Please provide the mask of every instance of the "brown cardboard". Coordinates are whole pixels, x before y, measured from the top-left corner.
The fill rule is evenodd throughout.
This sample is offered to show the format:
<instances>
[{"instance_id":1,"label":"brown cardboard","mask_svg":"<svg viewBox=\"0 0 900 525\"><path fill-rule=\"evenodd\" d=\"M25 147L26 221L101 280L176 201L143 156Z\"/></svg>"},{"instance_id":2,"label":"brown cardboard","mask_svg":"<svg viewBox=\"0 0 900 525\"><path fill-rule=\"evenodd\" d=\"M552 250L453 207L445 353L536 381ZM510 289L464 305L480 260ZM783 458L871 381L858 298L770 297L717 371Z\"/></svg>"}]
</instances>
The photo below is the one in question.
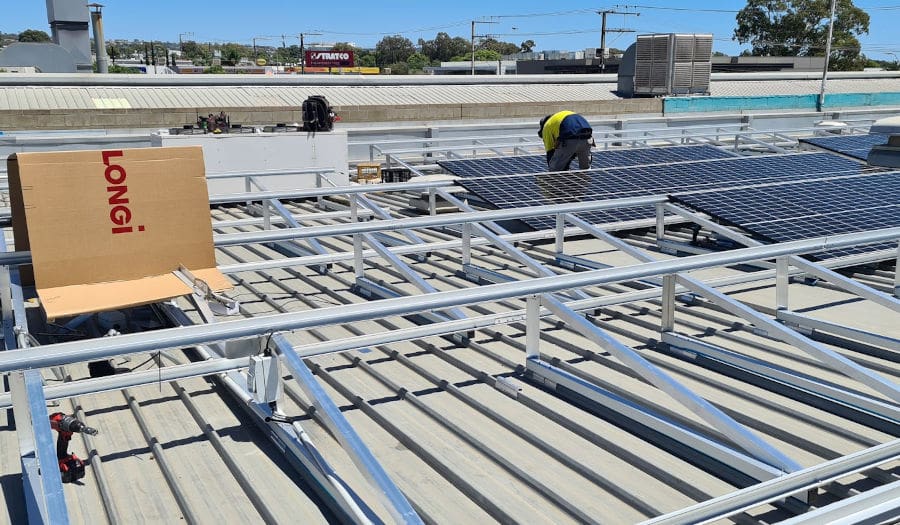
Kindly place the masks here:
<instances>
[{"instance_id":1,"label":"brown cardboard","mask_svg":"<svg viewBox=\"0 0 900 525\"><path fill-rule=\"evenodd\" d=\"M171 272L182 265L207 282L215 291L230 288L230 283L216 268L202 151L200 147L148 148L41 153L21 153L8 157L8 168L16 250L31 250L35 285L48 319L149 303L189 293L191 289Z\"/></svg>"}]
</instances>

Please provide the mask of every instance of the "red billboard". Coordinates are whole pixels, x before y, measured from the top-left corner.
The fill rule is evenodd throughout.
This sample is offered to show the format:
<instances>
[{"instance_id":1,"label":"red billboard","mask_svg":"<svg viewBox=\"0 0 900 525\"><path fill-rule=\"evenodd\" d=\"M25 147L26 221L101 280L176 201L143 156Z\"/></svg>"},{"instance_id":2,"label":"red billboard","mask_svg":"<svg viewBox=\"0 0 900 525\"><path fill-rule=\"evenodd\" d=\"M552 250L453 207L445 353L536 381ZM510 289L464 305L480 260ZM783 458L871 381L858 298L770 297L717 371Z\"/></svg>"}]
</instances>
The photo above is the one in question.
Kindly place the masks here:
<instances>
[{"instance_id":1,"label":"red billboard","mask_svg":"<svg viewBox=\"0 0 900 525\"><path fill-rule=\"evenodd\" d=\"M305 65L312 67L351 67L355 65L353 51L305 51Z\"/></svg>"}]
</instances>

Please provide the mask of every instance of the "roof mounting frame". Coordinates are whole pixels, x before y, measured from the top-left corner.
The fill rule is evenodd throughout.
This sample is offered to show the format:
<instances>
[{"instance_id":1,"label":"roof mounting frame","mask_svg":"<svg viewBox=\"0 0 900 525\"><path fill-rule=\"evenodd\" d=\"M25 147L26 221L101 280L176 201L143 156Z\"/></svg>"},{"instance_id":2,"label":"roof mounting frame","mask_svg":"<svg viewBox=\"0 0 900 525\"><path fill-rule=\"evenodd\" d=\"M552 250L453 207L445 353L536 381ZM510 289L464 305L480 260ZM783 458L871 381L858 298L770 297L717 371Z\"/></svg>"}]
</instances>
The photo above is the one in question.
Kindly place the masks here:
<instances>
[{"instance_id":1,"label":"roof mounting frame","mask_svg":"<svg viewBox=\"0 0 900 525\"><path fill-rule=\"evenodd\" d=\"M41 372L36 369L26 369L13 372L8 377L12 409L15 418L19 448L22 482L27 518L30 523L52 523L69 524L69 517L65 502L58 462L50 425ZM30 347L24 302L18 269L5 266L0 269L0 282L8 285L2 299L2 307L4 330L4 350ZM5 252L5 244L0 249Z\"/></svg>"},{"instance_id":2,"label":"roof mounting frame","mask_svg":"<svg viewBox=\"0 0 900 525\"><path fill-rule=\"evenodd\" d=\"M733 314L742 317L770 335L790 344L818 359L833 369L859 381L875 389L896 402L900 402L900 388L887 379L828 349L819 343L800 334L740 303L730 300L726 296L696 280L679 274L679 283L712 301ZM892 297L857 283L815 263L811 263L793 255L784 255L785 260L807 272L815 274L844 289L895 311L900 311L900 302ZM672 204L664 204L663 209L675 213L750 247L761 247L763 244ZM787 307L787 264L778 264L776 270L776 294L783 307Z\"/></svg>"}]
</instances>

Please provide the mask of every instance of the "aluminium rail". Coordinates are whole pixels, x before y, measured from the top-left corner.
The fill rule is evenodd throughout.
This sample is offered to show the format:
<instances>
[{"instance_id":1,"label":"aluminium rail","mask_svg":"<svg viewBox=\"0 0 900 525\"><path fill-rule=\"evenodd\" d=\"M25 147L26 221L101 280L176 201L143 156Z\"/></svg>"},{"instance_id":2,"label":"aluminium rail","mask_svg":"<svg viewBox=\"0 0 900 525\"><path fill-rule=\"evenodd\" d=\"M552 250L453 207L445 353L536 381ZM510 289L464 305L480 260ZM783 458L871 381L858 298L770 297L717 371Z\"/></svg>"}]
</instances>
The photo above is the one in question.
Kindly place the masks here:
<instances>
[{"instance_id":1,"label":"aluminium rail","mask_svg":"<svg viewBox=\"0 0 900 525\"><path fill-rule=\"evenodd\" d=\"M819 487L843 477L862 472L883 463L896 459L900 454L900 440L894 440L889 442L843 456L827 462L798 471L727 494L645 521L640 525L692 525L712 522L769 503L779 500L796 493Z\"/></svg>"},{"instance_id":2,"label":"aluminium rail","mask_svg":"<svg viewBox=\"0 0 900 525\"><path fill-rule=\"evenodd\" d=\"M536 206L511 209L471 212L419 217L328 225L214 235L214 246L222 246L283 241L323 236L346 235L384 231L425 228L437 226L445 226L469 222L492 221L544 215L554 215L558 213L573 213L622 207L647 206L666 201L666 196L649 196L565 204ZM308 196L316 196L316 190L301 190L289 192L272 191L259 193L233 194L223 198L222 202L237 202L249 200L262 200L274 198L282 198L286 194L302 194ZM25 251L0 253L0 265L23 264L30 262L30 253ZM374 190L360 186L335 190L327 189L322 191L328 194L348 194L366 193ZM427 183L423 183L423 188L453 186L453 181L441 181L431 186ZM395 186L401 186L405 183L399 183Z\"/></svg>"},{"instance_id":3,"label":"aluminium rail","mask_svg":"<svg viewBox=\"0 0 900 525\"><path fill-rule=\"evenodd\" d=\"M786 135L785 132L813 135L822 130L815 128L793 128L782 132L753 129L740 124L729 125L642 129L611 129L595 128L593 137L598 149L609 150L611 146L650 147L664 145L699 145L730 146L733 151L738 153L750 147L763 147L774 153L788 153L801 148L798 137ZM472 138L433 138L400 140L378 143L399 146L394 148L385 148L369 143L370 152L369 161L376 161L376 154L384 158L388 165L406 159L428 159L439 155L449 159L466 157L456 152L472 151L471 157L477 157L477 151L492 151L496 153L498 148L513 148L513 153L518 155L520 150L527 155L536 155L540 153L528 153L527 148L543 149L543 143L531 139L531 135L514 134ZM471 145L442 145L441 142L457 142L470 139ZM485 138L499 142L484 142ZM421 145L409 148L408 144Z\"/></svg>"},{"instance_id":4,"label":"aluminium rail","mask_svg":"<svg viewBox=\"0 0 900 525\"><path fill-rule=\"evenodd\" d=\"M407 328L295 346L293 350L303 357L308 357L424 338L474 330L526 320L526 311L523 309ZM170 366L161 369L97 378L85 379L75 382L45 385L44 391L47 401L80 395L104 392L124 388L220 373L247 367L249 363L248 358L218 358L196 363ZM662 294L661 287L643 290L629 291L585 299L567 301L566 305L576 311L593 310L600 307L659 298ZM720 287L772 279L775 275L775 269L737 276L719 278L705 281L707 285ZM10 393L0 394L0 410L12 407ZM549 310L542 309L540 314L543 318L552 315ZM685 293L688 289L678 286L675 293ZM347 254L346 260L350 260L353 254ZM800 274L800 270L794 270L794 274Z\"/></svg>"},{"instance_id":5,"label":"aluminium rail","mask_svg":"<svg viewBox=\"0 0 900 525\"><path fill-rule=\"evenodd\" d=\"M321 256L311 256L291 258L279 260L226 265L219 268L226 273L234 273L259 269L296 265L314 265L352 259L354 255L348 252ZM483 238L470 239L467 244L465 239L423 244L419 246L393 247L389 249L398 255L462 247L465 255L471 246L488 244L490 240ZM641 292L629 292L610 297L586 299L569 303L574 309L588 309L611 304L658 297L659 291L650 290ZM506 241L552 238L555 233L558 246L564 235L581 233L584 229L570 226L563 231L528 232L501 236ZM743 276L716 279L708 282L709 285L722 286L771 278L776 273L772 270ZM54 397L65 397L66 386L61 387L48 387L48 393L55 392ZM241 368L243 362L235 361L230 363L218 363L225 369ZM458 329L471 329L486 326L496 321L490 321L486 324L480 324L476 321ZM700 221L705 224L704 220L679 208L686 218ZM0 396L0 408L8 405L9 395ZM826 266L835 266L844 260L836 260L825 263ZM375 250L369 250L364 254L368 257L379 255ZM448 333L458 330L448 328L446 332L435 329L434 333ZM845 264L853 264L856 258L846 258ZM197 373L191 375L203 375L204 368L198 367ZM354 348L353 343L345 344L344 349ZM452 323L441 323L433 327L452 325ZM491 212L480 212L484 216L493 216ZM317 355L310 347L308 355ZM185 377L190 375L173 375L174 378ZM77 393L88 393L88 390L78 390ZM799 270L793 270L792 274L802 273ZM679 293L687 291L679 286ZM171 374L181 373L172 369ZM711 227L721 228L712 223ZM354 225L344 225L352 229ZM660 206L670 207L669 203ZM376 344L372 342L365 343L358 344ZM109 388L114 388L114 381ZM558 213L559 218L564 214ZM143 384L139 382L131 384Z\"/></svg>"},{"instance_id":6,"label":"aluminium rail","mask_svg":"<svg viewBox=\"0 0 900 525\"><path fill-rule=\"evenodd\" d=\"M203 325L135 334L127 334L105 340L75 341L42 346L38 349L10 350L0 354L0 372L56 366L71 363L103 359L121 355L259 336L263 333L302 329L336 323L368 320L395 315L406 315L432 309L438 309L617 282L631 281L655 276L815 251L900 239L900 226L861 233L838 235L687 257L598 270L489 285L473 289L458 290L335 307L327 307L315 310L223 322L210 326Z\"/></svg>"}]
</instances>

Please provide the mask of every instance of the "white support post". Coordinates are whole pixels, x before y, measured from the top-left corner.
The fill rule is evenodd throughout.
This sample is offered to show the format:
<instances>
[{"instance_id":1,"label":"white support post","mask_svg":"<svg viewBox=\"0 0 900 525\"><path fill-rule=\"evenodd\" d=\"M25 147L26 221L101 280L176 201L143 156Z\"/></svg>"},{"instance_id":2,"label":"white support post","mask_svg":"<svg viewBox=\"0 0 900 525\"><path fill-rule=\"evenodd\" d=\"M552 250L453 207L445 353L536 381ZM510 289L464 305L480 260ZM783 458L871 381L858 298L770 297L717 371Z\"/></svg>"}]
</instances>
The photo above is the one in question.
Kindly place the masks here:
<instances>
[{"instance_id":1,"label":"white support post","mask_svg":"<svg viewBox=\"0 0 900 525\"><path fill-rule=\"evenodd\" d=\"M565 214L556 214L556 238L555 236L556 243L555 247L557 255L563 254L564 250L564 246Z\"/></svg>"},{"instance_id":2,"label":"white support post","mask_svg":"<svg viewBox=\"0 0 900 525\"><path fill-rule=\"evenodd\" d=\"M244 183L246 193L252 193L252 185L250 177L244 177ZM252 205L252 201L246 201L245 204L246 210L249 214L251 205Z\"/></svg>"},{"instance_id":3,"label":"white support post","mask_svg":"<svg viewBox=\"0 0 900 525\"><path fill-rule=\"evenodd\" d=\"M900 297L900 243L898 243L897 256L895 267L894 290L894 294L896 297Z\"/></svg>"},{"instance_id":4,"label":"white support post","mask_svg":"<svg viewBox=\"0 0 900 525\"><path fill-rule=\"evenodd\" d=\"M364 275L363 246L361 233L354 233L353 236L354 266L354 270L356 278L362 278ZM359 219L359 208L357 196L354 194L350 196L350 203L351 221L356 223Z\"/></svg>"},{"instance_id":5,"label":"white support post","mask_svg":"<svg viewBox=\"0 0 900 525\"><path fill-rule=\"evenodd\" d=\"M661 242L664 238L665 234L665 224L664 220L665 212L665 208L663 207L663 203L658 203L655 205L656 211L656 240Z\"/></svg>"},{"instance_id":6,"label":"white support post","mask_svg":"<svg viewBox=\"0 0 900 525\"><path fill-rule=\"evenodd\" d=\"M320 172L316 172L316 188L319 189L323 187L323 174ZM324 209L324 196L320 195L316 197L316 207L321 208L319 209Z\"/></svg>"},{"instance_id":7,"label":"white support post","mask_svg":"<svg viewBox=\"0 0 900 525\"><path fill-rule=\"evenodd\" d=\"M271 230L271 200L266 199L262 201L262 208L263 230Z\"/></svg>"},{"instance_id":8,"label":"white support post","mask_svg":"<svg viewBox=\"0 0 900 525\"><path fill-rule=\"evenodd\" d=\"M674 274L668 274L663 276L663 285L661 301L662 301L661 332L670 332L674 330L675 310L675 300L676 278Z\"/></svg>"},{"instance_id":9,"label":"white support post","mask_svg":"<svg viewBox=\"0 0 900 525\"><path fill-rule=\"evenodd\" d=\"M538 359L540 355L539 349L540 337L540 321L541 299L540 295L535 294L527 296L526 303L526 359L534 358Z\"/></svg>"},{"instance_id":10,"label":"white support post","mask_svg":"<svg viewBox=\"0 0 900 525\"><path fill-rule=\"evenodd\" d=\"M433 216L436 214L436 195L435 188L428 188L428 198L429 214Z\"/></svg>"},{"instance_id":11,"label":"white support post","mask_svg":"<svg viewBox=\"0 0 900 525\"><path fill-rule=\"evenodd\" d=\"M776 310L785 310L789 309L789 263L787 257L778 257L776 260Z\"/></svg>"},{"instance_id":12,"label":"white support post","mask_svg":"<svg viewBox=\"0 0 900 525\"><path fill-rule=\"evenodd\" d=\"M464 223L462 231L462 264L467 265L471 264L471 240L472 228L471 223Z\"/></svg>"}]
</instances>

